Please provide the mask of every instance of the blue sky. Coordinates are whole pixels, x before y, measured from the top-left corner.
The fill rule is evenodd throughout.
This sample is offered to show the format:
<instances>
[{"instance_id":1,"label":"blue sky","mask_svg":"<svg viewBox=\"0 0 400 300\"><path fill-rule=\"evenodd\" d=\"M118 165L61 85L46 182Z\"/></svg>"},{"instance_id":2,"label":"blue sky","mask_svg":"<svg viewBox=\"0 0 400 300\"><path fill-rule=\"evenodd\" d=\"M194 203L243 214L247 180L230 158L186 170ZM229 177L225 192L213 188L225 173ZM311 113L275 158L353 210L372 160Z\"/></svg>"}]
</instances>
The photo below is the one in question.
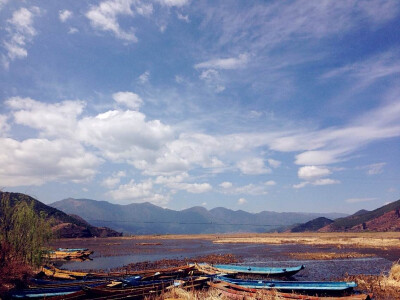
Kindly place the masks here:
<instances>
[{"instance_id":1,"label":"blue sky","mask_svg":"<svg viewBox=\"0 0 400 300\"><path fill-rule=\"evenodd\" d=\"M200 205L210 208L219 206L256 212L264 210L318 212L354 212L362 208L373 209L399 198L400 164L400 5L398 1L192 1L188 0L14 1L0 0L0 185L3 190L27 193L48 204L67 197L88 198L124 204L148 201L163 207L179 209Z\"/></svg>"}]
</instances>

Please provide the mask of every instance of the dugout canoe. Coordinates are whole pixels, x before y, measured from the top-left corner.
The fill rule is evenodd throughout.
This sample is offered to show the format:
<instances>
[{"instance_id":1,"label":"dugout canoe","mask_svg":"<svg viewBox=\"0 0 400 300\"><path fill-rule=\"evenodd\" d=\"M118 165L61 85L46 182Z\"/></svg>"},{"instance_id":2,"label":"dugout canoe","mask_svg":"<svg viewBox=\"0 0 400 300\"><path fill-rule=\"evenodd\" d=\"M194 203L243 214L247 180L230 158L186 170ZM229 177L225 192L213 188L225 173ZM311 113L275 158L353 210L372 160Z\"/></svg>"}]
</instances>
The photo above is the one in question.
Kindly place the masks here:
<instances>
[{"instance_id":1,"label":"dugout canoe","mask_svg":"<svg viewBox=\"0 0 400 300\"><path fill-rule=\"evenodd\" d=\"M226 273L228 274L234 272L234 273L247 275L249 274L256 275L271 276L288 277L292 276L305 268L305 266L301 265L294 267L288 267L284 268L278 267L265 267L245 266L225 264L214 264L213 266L222 272L220 273Z\"/></svg>"},{"instance_id":2,"label":"dugout canoe","mask_svg":"<svg viewBox=\"0 0 400 300\"><path fill-rule=\"evenodd\" d=\"M227 277L221 276L216 276L218 280L230 283L244 287L249 288L255 289L276 290L284 292L298 292L319 293L323 293L327 294L351 292L358 285L354 282L330 281L284 281L262 280L253 280L235 279Z\"/></svg>"},{"instance_id":3,"label":"dugout canoe","mask_svg":"<svg viewBox=\"0 0 400 300\"><path fill-rule=\"evenodd\" d=\"M256 299L267 297L290 300L371 300L373 295L363 294L355 294L346 296L330 297L322 297L310 295L305 295L290 293L285 293L272 290L267 290L253 289L221 281L222 282L208 282L208 285L213 288L217 289L221 291L223 295L230 299L244 300L253 298Z\"/></svg>"}]
</instances>

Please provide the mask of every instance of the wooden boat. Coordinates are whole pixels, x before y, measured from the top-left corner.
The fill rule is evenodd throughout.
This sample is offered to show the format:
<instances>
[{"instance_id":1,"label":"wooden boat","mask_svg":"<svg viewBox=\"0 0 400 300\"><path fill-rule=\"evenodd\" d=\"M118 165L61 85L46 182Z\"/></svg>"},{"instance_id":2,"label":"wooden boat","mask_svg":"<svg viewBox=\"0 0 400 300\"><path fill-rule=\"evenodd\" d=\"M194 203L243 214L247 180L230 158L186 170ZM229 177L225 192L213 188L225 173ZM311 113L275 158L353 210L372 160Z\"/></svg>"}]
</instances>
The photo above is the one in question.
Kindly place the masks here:
<instances>
[{"instance_id":1,"label":"wooden boat","mask_svg":"<svg viewBox=\"0 0 400 300\"><path fill-rule=\"evenodd\" d=\"M59 248L56 250L49 251L49 257L52 259L72 259L88 257L89 255L93 253L93 252L86 248L77 248L73 249L65 248Z\"/></svg>"},{"instance_id":2,"label":"wooden boat","mask_svg":"<svg viewBox=\"0 0 400 300\"><path fill-rule=\"evenodd\" d=\"M92 278L88 279L82 280L55 281L51 280L35 279L31 279L28 285L30 289L38 289L55 288L68 287L77 286L81 286L99 283L100 284L105 284L110 282L110 280L108 279L103 279Z\"/></svg>"},{"instance_id":3,"label":"wooden boat","mask_svg":"<svg viewBox=\"0 0 400 300\"><path fill-rule=\"evenodd\" d=\"M263 267L245 266L233 265L217 264L212 267L214 267L221 271L221 273L225 273L229 274L229 272L235 272L238 274L243 274L248 275L248 274L268 276L273 276L288 277L292 276L300 271L306 267L302 265L294 267L281 268L273 267Z\"/></svg>"},{"instance_id":4,"label":"wooden boat","mask_svg":"<svg viewBox=\"0 0 400 300\"><path fill-rule=\"evenodd\" d=\"M192 274L195 269L195 265L186 265L182 266L160 269L156 269L137 271L124 271L120 272L98 273L91 273L90 276L95 277L112 277L135 276L141 276L143 280L160 279L164 279L181 277L185 277Z\"/></svg>"},{"instance_id":5,"label":"wooden boat","mask_svg":"<svg viewBox=\"0 0 400 300\"><path fill-rule=\"evenodd\" d=\"M358 285L354 282L341 282L329 281L325 282L321 281L283 281L261 280L249 280L235 279L221 276L217 276L216 279L223 281L244 287L248 288L257 289L268 289L281 291L288 292L297 292L320 293L340 293L349 292Z\"/></svg>"},{"instance_id":6,"label":"wooden boat","mask_svg":"<svg viewBox=\"0 0 400 300\"><path fill-rule=\"evenodd\" d=\"M56 268L53 266L42 266L41 270L46 276L59 279L70 280L74 280L78 278L82 278L89 277L92 275L89 273L64 270Z\"/></svg>"},{"instance_id":7,"label":"wooden boat","mask_svg":"<svg viewBox=\"0 0 400 300\"><path fill-rule=\"evenodd\" d=\"M332 297L324 297L309 295L304 295L291 293L287 293L279 292L275 290L267 290L253 289L221 281L222 282L208 282L208 285L213 288L220 290L224 296L230 299L244 300L253 299L262 299L267 298L276 299L299 300L368 300L372 299L372 295L362 294L356 294L348 296Z\"/></svg>"},{"instance_id":8,"label":"wooden boat","mask_svg":"<svg viewBox=\"0 0 400 300\"><path fill-rule=\"evenodd\" d=\"M8 297L17 299L20 298L46 298L56 296L63 296L75 293L83 289L83 285L78 285L74 286L55 287L47 288L37 288L11 291ZM92 283L86 286L93 287L105 284L102 282Z\"/></svg>"},{"instance_id":9,"label":"wooden boat","mask_svg":"<svg viewBox=\"0 0 400 300\"><path fill-rule=\"evenodd\" d=\"M196 270L203 274L210 275L214 275L221 274L223 273L228 275L233 276L237 274L237 272L233 271L227 270L227 272L222 272L221 270L214 267L208 264L204 263L194 263Z\"/></svg>"},{"instance_id":10,"label":"wooden boat","mask_svg":"<svg viewBox=\"0 0 400 300\"><path fill-rule=\"evenodd\" d=\"M178 286L186 290L197 289L204 287L210 279L209 277L198 277L194 278L188 278L184 280L180 281L175 280L173 284L168 286L164 289L142 286L128 290L126 288L120 293L116 292L113 288L108 285L99 286L97 290L108 288L109 289L113 289L113 294L108 293L105 295L101 292L96 294L85 291L80 291L66 295L47 298L47 300L74 300L87 299L87 298L100 300L105 299L142 299L146 297L156 295L173 288ZM117 282L114 286L119 286Z\"/></svg>"},{"instance_id":11,"label":"wooden boat","mask_svg":"<svg viewBox=\"0 0 400 300\"><path fill-rule=\"evenodd\" d=\"M83 289L90 298L102 297L121 296L131 296L129 297L143 296L144 297L150 293L155 294L160 293L166 288L174 283L174 280L160 280L156 281L150 281L146 282L138 281L137 286L121 287L115 287L117 288L104 286L96 287L84 287Z\"/></svg>"}]
</instances>

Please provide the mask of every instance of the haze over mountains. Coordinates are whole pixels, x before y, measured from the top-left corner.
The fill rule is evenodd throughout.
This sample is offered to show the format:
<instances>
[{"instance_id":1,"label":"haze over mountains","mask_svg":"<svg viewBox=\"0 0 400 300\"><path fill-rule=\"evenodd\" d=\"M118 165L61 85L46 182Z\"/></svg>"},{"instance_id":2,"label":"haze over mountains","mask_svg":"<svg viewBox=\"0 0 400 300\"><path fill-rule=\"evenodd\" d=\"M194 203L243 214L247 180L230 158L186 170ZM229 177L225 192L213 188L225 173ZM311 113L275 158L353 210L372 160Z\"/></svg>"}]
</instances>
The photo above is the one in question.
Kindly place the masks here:
<instances>
[{"instance_id":1,"label":"haze over mountains","mask_svg":"<svg viewBox=\"0 0 400 300\"><path fill-rule=\"evenodd\" d=\"M122 205L112 204L106 201L99 201L87 199L77 199L69 198L50 204L50 205L67 213L80 216L94 226L106 226L118 231L134 234L187 234L210 233L245 232L263 232L272 231L295 224L306 222L319 217L325 217L331 219L347 216L345 214L335 213L302 213L288 212L280 213L267 211L263 211L259 213L251 213L240 210L235 211L225 208L220 207L208 210L203 207L194 207L180 211L165 209L149 203L135 203L127 205Z\"/></svg>"}]
</instances>

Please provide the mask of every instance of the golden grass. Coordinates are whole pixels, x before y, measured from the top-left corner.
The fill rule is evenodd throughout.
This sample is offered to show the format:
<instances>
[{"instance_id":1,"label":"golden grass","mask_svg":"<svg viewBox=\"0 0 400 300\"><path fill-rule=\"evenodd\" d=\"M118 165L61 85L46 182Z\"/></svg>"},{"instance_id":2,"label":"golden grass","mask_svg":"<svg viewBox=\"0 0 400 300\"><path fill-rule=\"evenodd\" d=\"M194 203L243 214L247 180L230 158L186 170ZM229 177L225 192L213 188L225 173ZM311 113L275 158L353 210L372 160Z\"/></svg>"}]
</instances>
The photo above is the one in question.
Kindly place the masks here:
<instances>
[{"instance_id":1,"label":"golden grass","mask_svg":"<svg viewBox=\"0 0 400 300\"><path fill-rule=\"evenodd\" d=\"M377 275L379 276L371 275L360 275L350 276L344 279L347 280L352 280L357 282L359 290L364 290L370 292L374 294L374 299L381 299L400 300L400 263L396 261L393 265L388 275Z\"/></svg>"},{"instance_id":2,"label":"golden grass","mask_svg":"<svg viewBox=\"0 0 400 300\"><path fill-rule=\"evenodd\" d=\"M194 291L193 290L189 291L179 288L175 288L155 299L160 300L228 300L233 299L226 296L220 291L218 289L210 288L208 290ZM272 293L267 295L260 292L254 298L247 296L244 298L247 300L255 299L260 300L277 300L286 299L288 298L283 298L276 294Z\"/></svg>"},{"instance_id":3,"label":"golden grass","mask_svg":"<svg viewBox=\"0 0 400 300\"><path fill-rule=\"evenodd\" d=\"M304 260L325 260L338 259L359 258L368 257L372 257L375 255L371 254L364 254L356 252L337 253L333 252L291 252L293 253L288 253L289 256L295 259Z\"/></svg>"},{"instance_id":4,"label":"golden grass","mask_svg":"<svg viewBox=\"0 0 400 300\"><path fill-rule=\"evenodd\" d=\"M304 233L300 234L272 234L261 236L235 237L229 237L216 239L212 242L220 244L229 243L242 243L265 244L300 244L316 246L334 246L340 248L352 247L355 248L378 248L382 249L387 248L395 248L400 247L400 233L322 233Z\"/></svg>"}]
</instances>

